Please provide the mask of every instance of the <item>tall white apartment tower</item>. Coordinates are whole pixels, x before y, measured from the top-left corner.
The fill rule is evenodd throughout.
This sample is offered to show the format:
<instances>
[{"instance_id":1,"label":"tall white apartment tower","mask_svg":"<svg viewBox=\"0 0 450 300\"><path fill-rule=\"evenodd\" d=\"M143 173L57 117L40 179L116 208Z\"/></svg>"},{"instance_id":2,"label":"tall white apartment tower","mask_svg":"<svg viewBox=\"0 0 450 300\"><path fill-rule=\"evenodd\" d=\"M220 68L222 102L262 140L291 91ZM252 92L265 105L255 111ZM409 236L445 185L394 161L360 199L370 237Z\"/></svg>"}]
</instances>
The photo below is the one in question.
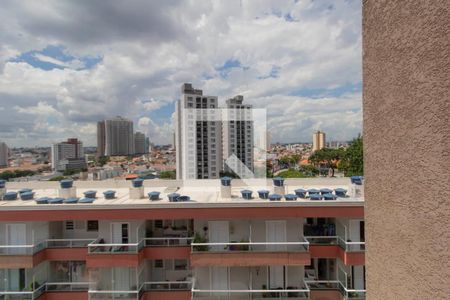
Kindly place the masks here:
<instances>
[{"instance_id":1,"label":"tall white apartment tower","mask_svg":"<svg viewBox=\"0 0 450 300\"><path fill-rule=\"evenodd\" d=\"M99 156L110 156L133 155L135 154L135 142L133 128L133 121L117 116L117 117L100 122L99 122L97 127L98 133L97 135L98 139L98 147L103 151L104 146L104 154L102 155L98 153Z\"/></svg>"},{"instance_id":2,"label":"tall white apartment tower","mask_svg":"<svg viewBox=\"0 0 450 300\"><path fill-rule=\"evenodd\" d=\"M254 126L252 118L252 106L243 104L243 96L239 95L226 101L226 106L227 110L225 112L226 116L223 123L223 150L224 170L228 172L232 171L245 178L251 177L254 170ZM238 160L234 159L228 159L234 154Z\"/></svg>"},{"instance_id":3,"label":"tall white apartment tower","mask_svg":"<svg viewBox=\"0 0 450 300\"><path fill-rule=\"evenodd\" d=\"M326 147L326 138L325 133L321 131L318 131L313 134L313 144L312 151L316 151Z\"/></svg>"},{"instance_id":4,"label":"tall white apartment tower","mask_svg":"<svg viewBox=\"0 0 450 300\"><path fill-rule=\"evenodd\" d=\"M184 83L181 88L181 98L177 101L174 120L176 157L177 179L208 179L219 178L222 167L222 125L219 117L218 102L217 96L209 96L203 95L203 90L194 89L190 83Z\"/></svg>"},{"instance_id":5,"label":"tall white apartment tower","mask_svg":"<svg viewBox=\"0 0 450 300\"><path fill-rule=\"evenodd\" d=\"M9 149L5 142L0 142L0 168L5 167L9 166L8 165Z\"/></svg>"}]
</instances>

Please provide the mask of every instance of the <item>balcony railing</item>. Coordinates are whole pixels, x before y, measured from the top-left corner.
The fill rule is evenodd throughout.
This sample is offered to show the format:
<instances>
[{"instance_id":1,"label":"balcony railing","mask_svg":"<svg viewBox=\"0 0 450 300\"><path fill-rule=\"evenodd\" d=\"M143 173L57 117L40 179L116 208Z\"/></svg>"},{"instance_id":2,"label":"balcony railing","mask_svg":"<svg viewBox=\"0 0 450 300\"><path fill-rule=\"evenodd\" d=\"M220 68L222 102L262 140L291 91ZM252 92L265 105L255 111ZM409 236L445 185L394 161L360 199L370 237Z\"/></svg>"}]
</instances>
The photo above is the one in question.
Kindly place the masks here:
<instances>
[{"instance_id":1,"label":"balcony railing","mask_svg":"<svg viewBox=\"0 0 450 300\"><path fill-rule=\"evenodd\" d=\"M88 244L94 241L93 239L48 239L36 243L31 245L0 245L0 255L32 255L47 248L74 248L87 247Z\"/></svg>"},{"instance_id":2,"label":"balcony railing","mask_svg":"<svg viewBox=\"0 0 450 300\"><path fill-rule=\"evenodd\" d=\"M274 289L252 290L200 290L192 289L192 299L209 299L213 300L238 299L252 299L254 300L259 299L285 299L310 300L310 291L307 289L291 289Z\"/></svg>"},{"instance_id":3,"label":"balcony railing","mask_svg":"<svg viewBox=\"0 0 450 300\"><path fill-rule=\"evenodd\" d=\"M317 280L309 281L305 280L306 287L310 290L339 290L346 300L364 300L365 298L366 290L347 289L341 281L337 280Z\"/></svg>"},{"instance_id":4,"label":"balcony railing","mask_svg":"<svg viewBox=\"0 0 450 300\"><path fill-rule=\"evenodd\" d=\"M172 291L189 290L189 292L192 288L192 281L162 281L160 282L144 282L141 286L140 290L145 292L148 291Z\"/></svg>"},{"instance_id":5,"label":"balcony railing","mask_svg":"<svg viewBox=\"0 0 450 300\"><path fill-rule=\"evenodd\" d=\"M90 283L88 282L47 282L49 283L45 283L45 291L48 292L77 292L88 291Z\"/></svg>"},{"instance_id":6,"label":"balcony railing","mask_svg":"<svg viewBox=\"0 0 450 300\"><path fill-rule=\"evenodd\" d=\"M152 246L160 247L185 246L189 246L191 243L193 239L192 237L155 237L151 238L144 238L145 246L148 247L154 247Z\"/></svg>"},{"instance_id":7,"label":"balcony railing","mask_svg":"<svg viewBox=\"0 0 450 300\"><path fill-rule=\"evenodd\" d=\"M95 239L50 239L46 240L46 247L49 248L84 248L89 246L87 245L95 241Z\"/></svg>"},{"instance_id":8,"label":"balcony railing","mask_svg":"<svg viewBox=\"0 0 450 300\"><path fill-rule=\"evenodd\" d=\"M246 252L309 252L309 242L305 240L301 242L238 242L216 243L191 243L191 252L195 253L198 252L231 252L235 251Z\"/></svg>"},{"instance_id":9,"label":"balcony railing","mask_svg":"<svg viewBox=\"0 0 450 300\"><path fill-rule=\"evenodd\" d=\"M130 300L139 300L140 296L140 291L105 291L91 290L89 291L88 292L88 299L90 300L105 299L111 299Z\"/></svg>"},{"instance_id":10,"label":"balcony railing","mask_svg":"<svg viewBox=\"0 0 450 300\"><path fill-rule=\"evenodd\" d=\"M44 284L37 288L33 291L0 291L0 299L3 300L34 300L39 298L45 291L45 284Z\"/></svg>"},{"instance_id":11,"label":"balcony railing","mask_svg":"<svg viewBox=\"0 0 450 300\"><path fill-rule=\"evenodd\" d=\"M337 245L341 247L343 249L348 252L360 252L365 251L365 242L354 242L346 241L342 238L338 236L305 236L305 239L308 240L311 245Z\"/></svg>"},{"instance_id":12,"label":"balcony railing","mask_svg":"<svg viewBox=\"0 0 450 300\"><path fill-rule=\"evenodd\" d=\"M91 254L135 254L139 252L143 248L144 244L144 240L142 240L137 243L101 243L102 239L98 239L88 245L88 253Z\"/></svg>"}]
</instances>

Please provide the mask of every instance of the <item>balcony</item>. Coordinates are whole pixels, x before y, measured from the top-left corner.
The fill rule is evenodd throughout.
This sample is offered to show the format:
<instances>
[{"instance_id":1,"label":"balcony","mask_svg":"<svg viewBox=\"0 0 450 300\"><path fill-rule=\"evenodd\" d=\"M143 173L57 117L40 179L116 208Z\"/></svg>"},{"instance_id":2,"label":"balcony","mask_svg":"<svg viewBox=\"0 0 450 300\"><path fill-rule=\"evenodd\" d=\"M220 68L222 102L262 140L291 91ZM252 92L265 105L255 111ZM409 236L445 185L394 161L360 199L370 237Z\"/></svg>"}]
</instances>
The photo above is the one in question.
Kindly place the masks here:
<instances>
[{"instance_id":1,"label":"balcony","mask_svg":"<svg viewBox=\"0 0 450 300\"><path fill-rule=\"evenodd\" d=\"M147 292L150 291L173 291L186 290L191 291L192 287L192 281L162 281L160 282L144 282L141 287L141 291Z\"/></svg>"},{"instance_id":2,"label":"balcony","mask_svg":"<svg viewBox=\"0 0 450 300\"><path fill-rule=\"evenodd\" d=\"M189 259L191 249L190 245L193 239L192 237L155 237L151 238L145 238L144 241L145 246L144 251L144 257L147 259Z\"/></svg>"},{"instance_id":3,"label":"balcony","mask_svg":"<svg viewBox=\"0 0 450 300\"><path fill-rule=\"evenodd\" d=\"M105 291L95 290L92 290L88 291L88 298L89 300L106 299L111 299L130 300L139 300L141 295L139 291Z\"/></svg>"},{"instance_id":4,"label":"balcony","mask_svg":"<svg viewBox=\"0 0 450 300\"><path fill-rule=\"evenodd\" d=\"M50 283L45 283L45 291L48 292L86 292L89 290L90 282L48 282Z\"/></svg>"},{"instance_id":5,"label":"balcony","mask_svg":"<svg viewBox=\"0 0 450 300\"><path fill-rule=\"evenodd\" d=\"M88 245L88 252L91 256L91 254L136 254L143 248L144 244L143 240L137 243L103 243L103 239L99 238Z\"/></svg>"},{"instance_id":6,"label":"balcony","mask_svg":"<svg viewBox=\"0 0 450 300\"><path fill-rule=\"evenodd\" d=\"M140 250L142 250L144 246L144 240L141 240L137 243L104 243L101 237L88 245L88 254L86 262L88 267L137 267L143 259L143 255L140 254ZM95 299L102 299L100 298L92 298Z\"/></svg>"},{"instance_id":7,"label":"balcony","mask_svg":"<svg viewBox=\"0 0 450 300\"><path fill-rule=\"evenodd\" d=\"M39 298L45 291L45 284L44 284L30 291L0 291L0 300L34 300Z\"/></svg>"},{"instance_id":8,"label":"balcony","mask_svg":"<svg viewBox=\"0 0 450 300\"><path fill-rule=\"evenodd\" d=\"M282 265L301 266L310 264L309 242L305 240L297 242L239 242L217 243L191 243L191 266L195 267L212 266L239 266Z\"/></svg>"},{"instance_id":9,"label":"balcony","mask_svg":"<svg viewBox=\"0 0 450 300\"><path fill-rule=\"evenodd\" d=\"M254 289L250 288L246 289L226 289L222 290L216 289L200 289L196 288L195 281L192 290L192 299L212 299L222 300L229 299L229 300L236 299L252 299L256 300L263 299L285 299L310 300L310 291L305 282L302 288L292 287L273 289Z\"/></svg>"},{"instance_id":10,"label":"balcony","mask_svg":"<svg viewBox=\"0 0 450 300\"><path fill-rule=\"evenodd\" d=\"M46 260L52 261L67 260L85 260L87 252L87 245L94 240L91 239L47 239L32 245L10 245L0 246L0 266L3 268L31 268Z\"/></svg>"},{"instance_id":11,"label":"balcony","mask_svg":"<svg viewBox=\"0 0 450 300\"><path fill-rule=\"evenodd\" d=\"M310 252L312 258L338 258L342 260L345 265L365 265L365 242L352 242L346 241L342 238L338 236L306 236L305 238L309 241L310 245Z\"/></svg>"},{"instance_id":12,"label":"balcony","mask_svg":"<svg viewBox=\"0 0 450 300\"><path fill-rule=\"evenodd\" d=\"M342 238L339 236L305 236L305 239L312 245L337 245L347 252L364 252L365 250L365 242L356 242L346 241Z\"/></svg>"},{"instance_id":13,"label":"balcony","mask_svg":"<svg viewBox=\"0 0 450 300\"><path fill-rule=\"evenodd\" d=\"M305 280L306 287L311 291L311 295L317 294L317 295L324 295L328 292L338 293L346 300L364 300L366 292L365 290L347 289L341 281L337 280L327 280L307 281Z\"/></svg>"}]
</instances>

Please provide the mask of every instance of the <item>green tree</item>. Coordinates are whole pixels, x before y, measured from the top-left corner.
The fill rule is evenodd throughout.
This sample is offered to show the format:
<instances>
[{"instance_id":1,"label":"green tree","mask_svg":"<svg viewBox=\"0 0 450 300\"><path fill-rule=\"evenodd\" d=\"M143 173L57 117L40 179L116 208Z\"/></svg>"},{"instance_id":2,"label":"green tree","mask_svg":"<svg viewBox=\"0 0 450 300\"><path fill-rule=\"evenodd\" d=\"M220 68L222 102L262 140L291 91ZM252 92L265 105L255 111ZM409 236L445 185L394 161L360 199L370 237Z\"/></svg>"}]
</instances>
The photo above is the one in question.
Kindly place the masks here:
<instances>
[{"instance_id":1,"label":"green tree","mask_svg":"<svg viewBox=\"0 0 450 300\"><path fill-rule=\"evenodd\" d=\"M176 171L172 170L173 171L161 171L160 174L160 179L176 179Z\"/></svg>"},{"instance_id":2,"label":"green tree","mask_svg":"<svg viewBox=\"0 0 450 300\"><path fill-rule=\"evenodd\" d=\"M95 161L95 164L100 167L104 166L106 164L110 161L109 157L105 156L100 156L102 157L98 157Z\"/></svg>"},{"instance_id":3,"label":"green tree","mask_svg":"<svg viewBox=\"0 0 450 300\"><path fill-rule=\"evenodd\" d=\"M302 172L291 168L290 169L283 171L278 174L278 176L285 178L303 178L310 177L308 176Z\"/></svg>"},{"instance_id":4,"label":"green tree","mask_svg":"<svg viewBox=\"0 0 450 300\"><path fill-rule=\"evenodd\" d=\"M343 171L345 176L355 176L359 175L362 176L364 172L363 153L363 141L361 136L356 137L358 138L353 139L349 147L345 151L343 156L338 166L339 170Z\"/></svg>"},{"instance_id":5,"label":"green tree","mask_svg":"<svg viewBox=\"0 0 450 300\"><path fill-rule=\"evenodd\" d=\"M337 163L342 156L343 156L344 152L342 149L323 148L314 152L309 158L310 164L311 162L314 166L319 167L322 165L332 170L332 176L334 176L334 171L337 167Z\"/></svg>"},{"instance_id":6,"label":"green tree","mask_svg":"<svg viewBox=\"0 0 450 300\"><path fill-rule=\"evenodd\" d=\"M311 176L309 177L317 176L319 174L319 170L315 166L307 164L309 165L300 166L300 171L301 171L306 175Z\"/></svg>"},{"instance_id":7,"label":"green tree","mask_svg":"<svg viewBox=\"0 0 450 300\"><path fill-rule=\"evenodd\" d=\"M271 161L270 160L266 160L266 177L268 178L272 178L273 176L273 165Z\"/></svg>"}]
</instances>

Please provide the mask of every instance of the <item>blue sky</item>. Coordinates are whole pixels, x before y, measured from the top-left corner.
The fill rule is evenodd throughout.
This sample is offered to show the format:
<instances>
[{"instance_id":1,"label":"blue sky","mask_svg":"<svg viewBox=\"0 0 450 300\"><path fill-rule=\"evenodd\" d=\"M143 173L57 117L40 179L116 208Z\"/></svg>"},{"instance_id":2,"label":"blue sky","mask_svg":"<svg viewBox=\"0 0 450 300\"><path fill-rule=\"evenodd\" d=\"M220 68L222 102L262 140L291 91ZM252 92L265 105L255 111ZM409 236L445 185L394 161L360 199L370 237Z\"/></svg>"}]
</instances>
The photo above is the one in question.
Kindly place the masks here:
<instances>
[{"instance_id":1,"label":"blue sky","mask_svg":"<svg viewBox=\"0 0 450 300\"><path fill-rule=\"evenodd\" d=\"M96 121L118 115L133 119L136 129L144 132L157 144L172 142L172 118L175 101L180 97L180 86L185 82L191 82L197 88L203 89L205 94L219 96L219 103L238 94L243 95L246 103L268 110L268 126L274 142L310 141L313 130L325 130L329 139L348 140L361 132L361 1L341 0L268 0L261 2L242 0L219 1L207 0L195 4L182 1L151 1L137 0L131 4L120 1L90 1L48 0L44 6L36 2L21 2L5 0L0 8L0 17L9 31L0 31L0 139L12 146L45 145L71 137L78 137L88 145L96 145Z\"/></svg>"},{"instance_id":2,"label":"blue sky","mask_svg":"<svg viewBox=\"0 0 450 300\"><path fill-rule=\"evenodd\" d=\"M69 68L70 64L77 63L79 65L74 68L77 70L89 69L93 67L97 64L101 62L102 58L99 56L96 57L92 56L85 56L77 58L67 53L67 49L62 45L47 45L44 49L38 50L33 50L25 52L11 59L10 62L24 62L36 68L48 71L56 68L59 69Z\"/></svg>"}]
</instances>

